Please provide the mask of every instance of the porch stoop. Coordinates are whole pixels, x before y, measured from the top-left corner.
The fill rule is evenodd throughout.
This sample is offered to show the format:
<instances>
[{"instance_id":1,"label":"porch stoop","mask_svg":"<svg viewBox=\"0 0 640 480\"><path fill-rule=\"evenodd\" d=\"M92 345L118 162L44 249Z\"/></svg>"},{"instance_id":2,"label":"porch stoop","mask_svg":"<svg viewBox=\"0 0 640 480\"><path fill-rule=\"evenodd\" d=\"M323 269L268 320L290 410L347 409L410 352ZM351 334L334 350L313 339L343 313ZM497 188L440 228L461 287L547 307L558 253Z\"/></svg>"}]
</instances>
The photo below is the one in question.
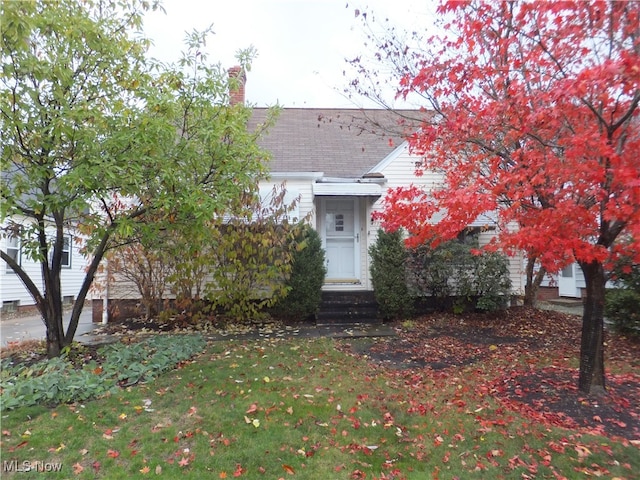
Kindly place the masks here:
<instances>
[{"instance_id":1,"label":"porch stoop","mask_svg":"<svg viewBox=\"0 0 640 480\"><path fill-rule=\"evenodd\" d=\"M362 324L381 324L382 320L378 318L378 307L373 291L322 291L322 300L316 321L317 325L339 325Z\"/></svg>"}]
</instances>

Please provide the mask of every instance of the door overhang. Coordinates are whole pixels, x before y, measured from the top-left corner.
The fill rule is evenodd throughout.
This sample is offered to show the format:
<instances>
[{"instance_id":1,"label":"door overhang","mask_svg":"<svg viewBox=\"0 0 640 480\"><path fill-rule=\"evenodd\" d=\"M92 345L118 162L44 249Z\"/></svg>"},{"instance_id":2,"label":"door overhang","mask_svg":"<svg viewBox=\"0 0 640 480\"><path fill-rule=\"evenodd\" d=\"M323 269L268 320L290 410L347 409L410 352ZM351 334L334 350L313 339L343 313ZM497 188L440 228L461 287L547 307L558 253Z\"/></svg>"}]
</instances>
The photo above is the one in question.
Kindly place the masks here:
<instances>
[{"instance_id":1,"label":"door overhang","mask_svg":"<svg viewBox=\"0 0 640 480\"><path fill-rule=\"evenodd\" d=\"M344 182L346 183L313 183L313 192L314 196L344 196L375 197L379 197L383 194L382 185L371 183Z\"/></svg>"}]
</instances>

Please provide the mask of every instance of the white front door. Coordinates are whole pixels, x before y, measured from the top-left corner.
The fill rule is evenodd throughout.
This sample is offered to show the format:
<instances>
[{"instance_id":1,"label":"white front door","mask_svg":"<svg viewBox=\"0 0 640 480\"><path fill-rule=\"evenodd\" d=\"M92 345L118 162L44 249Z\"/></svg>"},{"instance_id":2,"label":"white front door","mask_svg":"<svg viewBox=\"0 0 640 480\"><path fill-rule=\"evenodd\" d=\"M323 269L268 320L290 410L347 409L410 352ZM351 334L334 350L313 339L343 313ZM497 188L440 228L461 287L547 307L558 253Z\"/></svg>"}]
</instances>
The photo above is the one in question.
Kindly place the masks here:
<instances>
[{"instance_id":1,"label":"white front door","mask_svg":"<svg viewBox=\"0 0 640 480\"><path fill-rule=\"evenodd\" d=\"M355 283L359 281L359 228L358 199L354 197L324 199L323 236L326 252L327 272L326 279L327 283Z\"/></svg>"},{"instance_id":2,"label":"white front door","mask_svg":"<svg viewBox=\"0 0 640 480\"><path fill-rule=\"evenodd\" d=\"M579 298L580 294L576 281L576 264L572 263L561 270L558 276L558 293L560 297L575 297Z\"/></svg>"}]
</instances>

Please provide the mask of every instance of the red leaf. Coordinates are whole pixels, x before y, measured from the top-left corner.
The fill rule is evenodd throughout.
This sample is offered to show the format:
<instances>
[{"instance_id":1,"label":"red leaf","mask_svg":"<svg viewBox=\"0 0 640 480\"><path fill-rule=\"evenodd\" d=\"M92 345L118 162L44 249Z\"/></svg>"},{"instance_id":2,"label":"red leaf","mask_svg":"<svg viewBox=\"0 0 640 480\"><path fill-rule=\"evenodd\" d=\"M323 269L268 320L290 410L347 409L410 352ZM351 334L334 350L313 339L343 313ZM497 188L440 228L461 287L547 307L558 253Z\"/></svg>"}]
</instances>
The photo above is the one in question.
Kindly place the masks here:
<instances>
[{"instance_id":1,"label":"red leaf","mask_svg":"<svg viewBox=\"0 0 640 480\"><path fill-rule=\"evenodd\" d=\"M241 464L237 464L236 467L236 468L233 474L234 477L239 477L245 473L246 473L246 470L242 468Z\"/></svg>"}]
</instances>

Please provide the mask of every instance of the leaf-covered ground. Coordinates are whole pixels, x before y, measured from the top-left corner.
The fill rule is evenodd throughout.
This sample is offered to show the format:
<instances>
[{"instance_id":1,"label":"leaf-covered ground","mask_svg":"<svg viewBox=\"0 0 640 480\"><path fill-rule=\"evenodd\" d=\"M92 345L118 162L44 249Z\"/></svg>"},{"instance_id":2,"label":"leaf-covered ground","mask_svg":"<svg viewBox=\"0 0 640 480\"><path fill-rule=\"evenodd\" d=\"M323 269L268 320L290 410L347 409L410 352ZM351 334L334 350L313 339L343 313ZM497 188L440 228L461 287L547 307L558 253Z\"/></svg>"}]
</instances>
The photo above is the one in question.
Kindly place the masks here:
<instances>
[{"instance_id":1,"label":"leaf-covered ground","mask_svg":"<svg viewBox=\"0 0 640 480\"><path fill-rule=\"evenodd\" d=\"M433 376L445 378L471 374L484 380L478 388L480 394L497 397L507 409L520 412L534 420L558 426L617 437L640 443L640 340L606 332L607 396L590 397L579 394L577 388L578 360L581 322L579 317L548 311L519 308L513 308L499 315L469 314L465 315L435 314L423 317L405 329L398 328L398 338L390 338L351 342L347 345L352 352L369 357L371 361L395 369L431 370Z\"/></svg>"},{"instance_id":2,"label":"leaf-covered ground","mask_svg":"<svg viewBox=\"0 0 640 480\"><path fill-rule=\"evenodd\" d=\"M599 477L632 480L640 469L640 437L638 433L638 368L640 359L638 342L607 334L608 396L600 398L583 398L576 392L577 352L580 326L578 318L550 312L515 309L498 316L433 314L401 325L387 326L395 335L384 337L300 338L314 328L263 326L261 330L229 335L207 333L210 343L201 354L150 381L127 386L98 399L56 406L39 405L3 412L0 452L15 468L26 464L61 465L60 473L49 472L46 478L209 478L400 479L565 479ZM133 324L110 330L122 342L134 342L153 333L149 324L139 337ZM95 359L93 347L77 347L71 354L78 365ZM14 478L40 478L40 471L22 472ZM326 335L326 330L316 329L318 337Z\"/></svg>"},{"instance_id":3,"label":"leaf-covered ground","mask_svg":"<svg viewBox=\"0 0 640 480\"><path fill-rule=\"evenodd\" d=\"M470 313L462 315L435 313L395 327L397 335L390 337L368 337L352 340L343 345L343 350L365 356L372 362L391 370L425 370L434 376L444 378L472 374L484 380L480 388L482 394L496 397L510 410L514 410L535 420L562 427L622 438L640 443L640 339L606 332L607 395L603 397L590 397L579 394L577 389L578 359L581 321L579 317L551 311L520 308L513 308L499 314ZM100 333L114 335L127 341L135 341L136 335L177 330L190 331L189 326L138 319L103 326ZM255 326L237 326L225 331L210 325L198 329L225 339L228 335L243 337L288 336L300 333L297 329L272 323L258 330ZM15 360L30 363L44 359L44 346L39 352L32 341L21 351L14 351ZM73 357L80 365L90 360L100 361L96 346L85 346ZM325 333L319 329L315 335L321 336Z\"/></svg>"}]
</instances>

